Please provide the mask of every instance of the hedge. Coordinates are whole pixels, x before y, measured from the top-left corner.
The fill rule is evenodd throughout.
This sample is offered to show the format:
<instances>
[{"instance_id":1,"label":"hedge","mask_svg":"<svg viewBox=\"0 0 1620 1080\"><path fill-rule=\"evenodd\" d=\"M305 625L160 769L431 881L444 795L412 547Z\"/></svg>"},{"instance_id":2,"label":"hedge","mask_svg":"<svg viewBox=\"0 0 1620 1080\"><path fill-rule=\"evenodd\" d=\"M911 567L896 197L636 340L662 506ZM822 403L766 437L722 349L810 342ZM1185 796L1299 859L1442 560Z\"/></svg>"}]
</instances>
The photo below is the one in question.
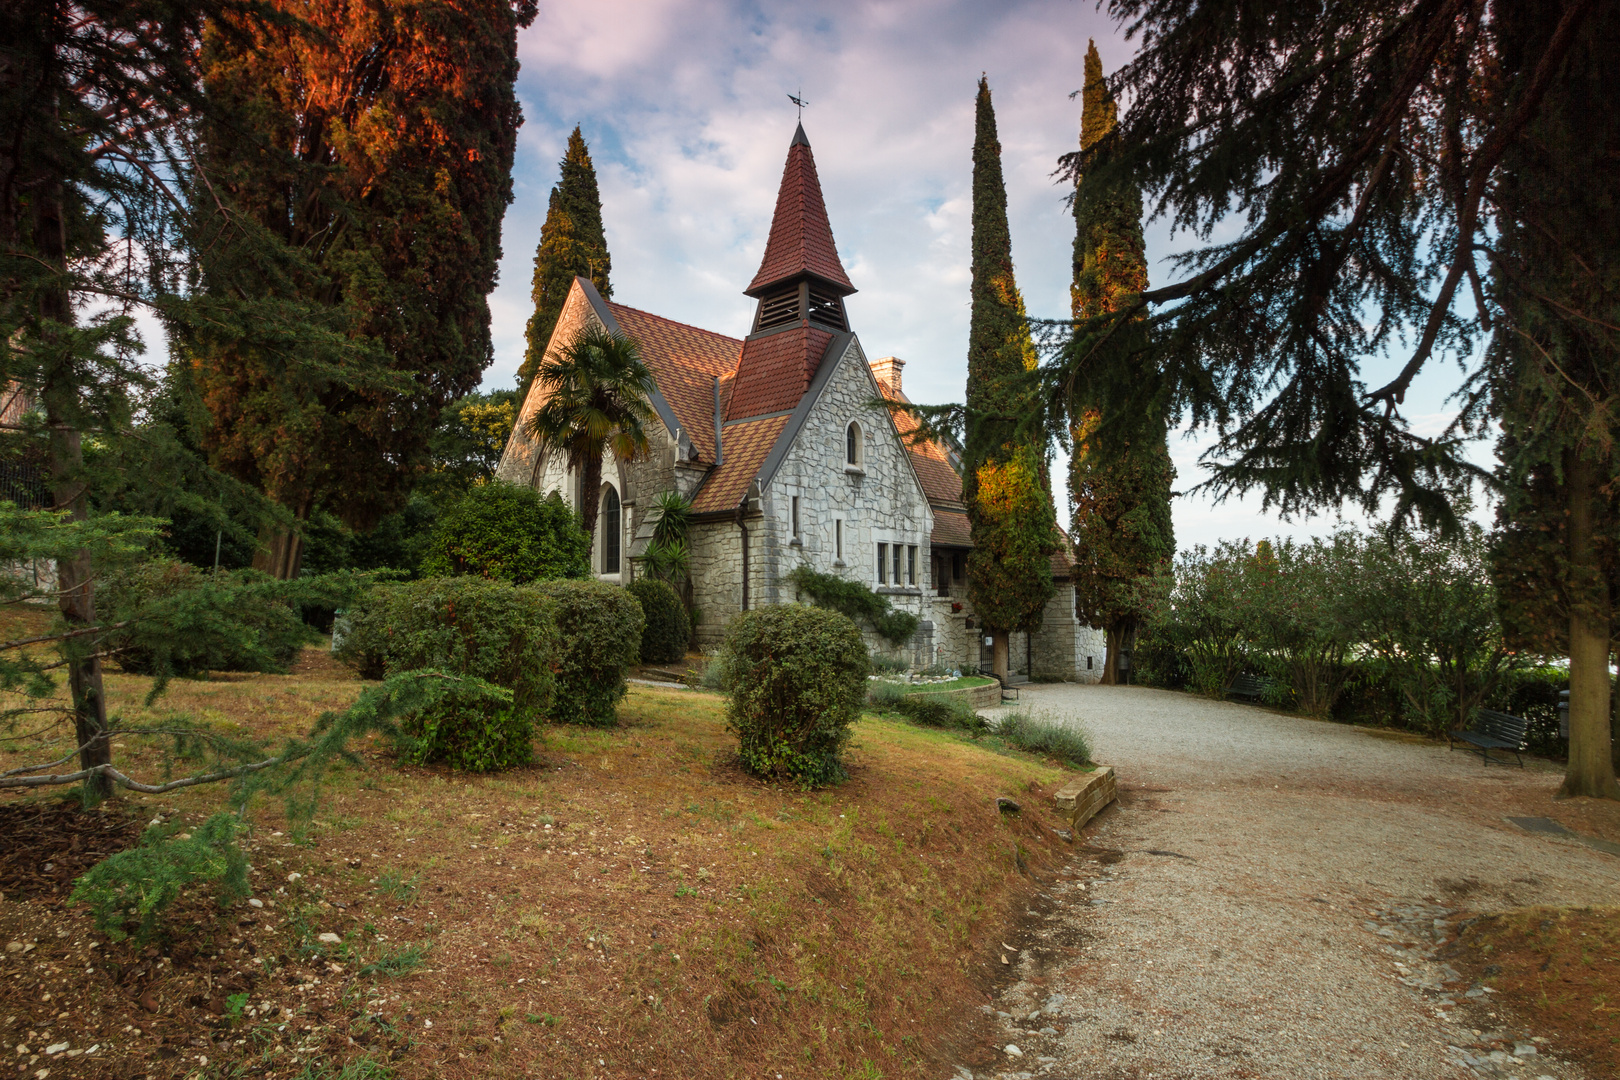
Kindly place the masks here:
<instances>
[{"instance_id":1,"label":"hedge","mask_svg":"<svg viewBox=\"0 0 1620 1080\"><path fill-rule=\"evenodd\" d=\"M496 481L474 487L438 519L421 566L422 576L476 575L521 584L545 580L586 578L590 571L590 539L581 526L578 516L555 492L544 498L528 487Z\"/></svg>"}]
</instances>

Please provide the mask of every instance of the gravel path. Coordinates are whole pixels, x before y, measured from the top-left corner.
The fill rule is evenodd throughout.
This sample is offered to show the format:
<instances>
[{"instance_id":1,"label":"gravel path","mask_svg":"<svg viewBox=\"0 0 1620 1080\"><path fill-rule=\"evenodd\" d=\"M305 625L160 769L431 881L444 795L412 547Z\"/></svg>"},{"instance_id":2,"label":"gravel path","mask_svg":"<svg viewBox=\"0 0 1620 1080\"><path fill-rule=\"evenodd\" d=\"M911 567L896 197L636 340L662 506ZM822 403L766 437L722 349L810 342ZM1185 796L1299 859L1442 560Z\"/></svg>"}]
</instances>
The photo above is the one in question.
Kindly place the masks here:
<instances>
[{"instance_id":1,"label":"gravel path","mask_svg":"<svg viewBox=\"0 0 1620 1080\"><path fill-rule=\"evenodd\" d=\"M995 1067L956 1075L1114 1078L1380 1078L1420 1080L1490 1076L1585 1080L1585 1074L1522 1031L1495 1030L1488 994L1446 981L1457 974L1432 959L1436 919L1454 911L1524 905L1614 903L1620 886L1620 859L1572 842L1527 835L1502 819L1508 815L1545 814L1560 775L1547 763L1527 760L1528 768L1482 768L1478 757L1372 731L1276 714L1265 709L1140 688L1023 687L1024 707L1088 730L1096 759L1117 766L1121 800L1086 830L1087 852L1049 891L1055 906L1017 943L1019 979L996 1004L1006 1044Z\"/></svg>"}]
</instances>

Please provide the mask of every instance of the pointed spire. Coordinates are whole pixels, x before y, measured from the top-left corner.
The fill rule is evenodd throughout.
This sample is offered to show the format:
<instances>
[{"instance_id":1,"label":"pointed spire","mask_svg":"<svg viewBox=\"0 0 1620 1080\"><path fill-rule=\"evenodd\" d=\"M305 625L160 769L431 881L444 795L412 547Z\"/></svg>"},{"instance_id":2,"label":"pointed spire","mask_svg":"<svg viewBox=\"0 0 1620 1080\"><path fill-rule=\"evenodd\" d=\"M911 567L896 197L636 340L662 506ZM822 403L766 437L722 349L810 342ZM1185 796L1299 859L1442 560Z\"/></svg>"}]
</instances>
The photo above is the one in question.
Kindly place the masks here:
<instances>
[{"instance_id":1,"label":"pointed spire","mask_svg":"<svg viewBox=\"0 0 1620 1080\"><path fill-rule=\"evenodd\" d=\"M835 288L841 296L856 292L841 264L835 246L809 142L800 123L790 146L762 266L744 293L755 298L773 286L804 277L814 277Z\"/></svg>"}]
</instances>

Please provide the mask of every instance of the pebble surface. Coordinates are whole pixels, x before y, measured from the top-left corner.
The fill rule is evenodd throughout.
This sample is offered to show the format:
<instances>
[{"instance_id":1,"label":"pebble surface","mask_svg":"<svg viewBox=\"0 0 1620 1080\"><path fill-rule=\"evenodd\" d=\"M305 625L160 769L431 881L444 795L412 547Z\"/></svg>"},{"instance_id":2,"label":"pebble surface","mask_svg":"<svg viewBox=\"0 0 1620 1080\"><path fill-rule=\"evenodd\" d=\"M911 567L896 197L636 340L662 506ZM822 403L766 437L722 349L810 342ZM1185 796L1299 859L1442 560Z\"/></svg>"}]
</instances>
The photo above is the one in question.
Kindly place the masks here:
<instances>
[{"instance_id":1,"label":"pebble surface","mask_svg":"<svg viewBox=\"0 0 1620 1080\"><path fill-rule=\"evenodd\" d=\"M1088 731L1096 759L1117 767L1121 801L1085 830L1074 863L1045 887L1050 909L1031 918L1015 959L1018 975L993 1006L1000 1066L956 1067L953 1080L975 1077L1202 1078L1452 1080L1491 1078L1593 1080L1533 1033L1495 1026L1488 989L1467 984L1435 954L1454 930L1456 912L1533 904L1609 904L1620 886L1620 859L1571 843L1532 837L1499 822L1518 794L1557 785L1559 773L1545 762L1484 771L1477 757L1345 726L1282 715L1265 709L1136 687L1032 686L1022 688L1023 707Z\"/></svg>"}]
</instances>

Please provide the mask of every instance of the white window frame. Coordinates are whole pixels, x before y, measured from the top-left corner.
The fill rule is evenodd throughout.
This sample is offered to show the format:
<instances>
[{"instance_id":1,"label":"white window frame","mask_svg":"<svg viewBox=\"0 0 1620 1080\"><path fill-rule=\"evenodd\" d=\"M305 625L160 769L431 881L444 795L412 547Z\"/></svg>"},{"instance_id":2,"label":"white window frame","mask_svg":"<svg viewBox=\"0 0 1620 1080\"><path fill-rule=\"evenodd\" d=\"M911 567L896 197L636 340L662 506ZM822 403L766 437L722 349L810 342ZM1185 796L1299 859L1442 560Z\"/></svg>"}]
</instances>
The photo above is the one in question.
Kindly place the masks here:
<instances>
[{"instance_id":1,"label":"white window frame","mask_svg":"<svg viewBox=\"0 0 1620 1080\"><path fill-rule=\"evenodd\" d=\"M858 421L852 420L846 425L844 453L846 472L865 473L865 433ZM850 460L850 449L854 450L854 460ZM851 444L852 433L854 437Z\"/></svg>"}]
</instances>

